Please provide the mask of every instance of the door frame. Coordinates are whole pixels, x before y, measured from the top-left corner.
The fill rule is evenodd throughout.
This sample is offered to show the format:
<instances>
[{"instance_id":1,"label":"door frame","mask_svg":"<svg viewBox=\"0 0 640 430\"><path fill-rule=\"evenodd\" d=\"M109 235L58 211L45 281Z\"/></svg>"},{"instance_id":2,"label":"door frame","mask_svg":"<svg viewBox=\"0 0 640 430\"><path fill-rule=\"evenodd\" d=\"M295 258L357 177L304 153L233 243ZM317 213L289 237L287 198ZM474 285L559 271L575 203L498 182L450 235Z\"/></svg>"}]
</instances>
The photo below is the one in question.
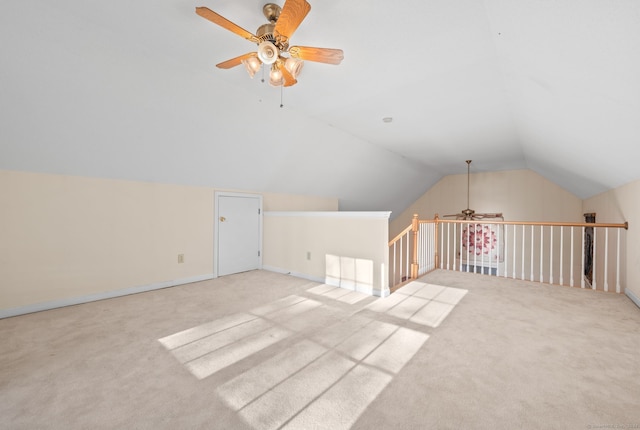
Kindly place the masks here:
<instances>
[{"instance_id":1,"label":"door frame","mask_svg":"<svg viewBox=\"0 0 640 430\"><path fill-rule=\"evenodd\" d=\"M214 191L214 233L213 244L214 248L213 253L213 277L218 278L218 261L219 239L219 197L231 197L254 198L258 199L260 213L259 214L259 250L258 269L262 269L263 255L263 198L261 194L244 193L220 191Z\"/></svg>"}]
</instances>

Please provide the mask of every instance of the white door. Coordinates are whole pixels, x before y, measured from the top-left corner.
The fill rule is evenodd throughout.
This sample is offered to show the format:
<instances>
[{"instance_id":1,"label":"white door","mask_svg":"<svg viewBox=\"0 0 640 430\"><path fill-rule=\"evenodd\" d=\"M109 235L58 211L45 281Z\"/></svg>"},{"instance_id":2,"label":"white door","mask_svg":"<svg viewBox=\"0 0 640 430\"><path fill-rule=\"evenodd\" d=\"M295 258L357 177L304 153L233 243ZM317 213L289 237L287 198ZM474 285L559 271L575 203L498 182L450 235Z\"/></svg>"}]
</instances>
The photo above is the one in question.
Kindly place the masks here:
<instances>
[{"instance_id":1,"label":"white door","mask_svg":"<svg viewBox=\"0 0 640 430\"><path fill-rule=\"evenodd\" d=\"M217 275L222 276L257 269L261 267L261 208L262 204L261 196L232 193L218 193L216 201L217 250L216 254L217 262Z\"/></svg>"}]
</instances>

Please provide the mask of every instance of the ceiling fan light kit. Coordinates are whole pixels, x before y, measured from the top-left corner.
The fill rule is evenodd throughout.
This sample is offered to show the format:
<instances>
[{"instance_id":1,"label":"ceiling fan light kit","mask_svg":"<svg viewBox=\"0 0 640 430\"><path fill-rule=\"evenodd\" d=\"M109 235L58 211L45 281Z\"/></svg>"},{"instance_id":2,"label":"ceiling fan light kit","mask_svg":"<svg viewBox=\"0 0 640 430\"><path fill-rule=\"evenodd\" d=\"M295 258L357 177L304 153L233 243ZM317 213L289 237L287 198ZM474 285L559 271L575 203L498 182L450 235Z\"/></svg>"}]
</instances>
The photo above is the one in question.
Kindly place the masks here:
<instances>
[{"instance_id":1,"label":"ceiling fan light kit","mask_svg":"<svg viewBox=\"0 0 640 430\"><path fill-rule=\"evenodd\" d=\"M272 42L268 41L262 41L258 46L258 59L263 63L269 65L275 63L278 58L280 57L280 53L278 49Z\"/></svg>"},{"instance_id":2,"label":"ceiling fan light kit","mask_svg":"<svg viewBox=\"0 0 640 430\"><path fill-rule=\"evenodd\" d=\"M290 38L312 8L306 0L285 0L283 7L273 3L268 3L263 6L263 15L270 22L259 27L255 35L232 22L206 7L196 7L196 13L206 19L258 45L257 51L248 53L217 64L218 68L227 69L243 64L252 79L263 65L270 65L269 81L272 86L294 86L306 60L307 61L338 65L344 57L343 51L339 49L308 47L302 46L289 46Z\"/></svg>"},{"instance_id":3,"label":"ceiling fan light kit","mask_svg":"<svg viewBox=\"0 0 640 430\"><path fill-rule=\"evenodd\" d=\"M240 61L242 62L242 63L245 67L251 78L253 78L255 75L260 69L262 65L262 64L258 58L254 56L252 56L248 58Z\"/></svg>"}]
</instances>

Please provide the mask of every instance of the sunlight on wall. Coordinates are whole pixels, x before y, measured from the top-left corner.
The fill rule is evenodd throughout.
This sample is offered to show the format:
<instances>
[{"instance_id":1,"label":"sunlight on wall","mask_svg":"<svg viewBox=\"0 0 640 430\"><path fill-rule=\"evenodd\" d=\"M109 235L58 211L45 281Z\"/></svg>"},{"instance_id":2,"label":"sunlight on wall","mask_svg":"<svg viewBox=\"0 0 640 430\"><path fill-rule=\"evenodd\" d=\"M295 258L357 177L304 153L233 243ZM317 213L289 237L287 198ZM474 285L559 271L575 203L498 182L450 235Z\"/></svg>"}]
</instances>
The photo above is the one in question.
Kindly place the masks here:
<instances>
[{"instance_id":1,"label":"sunlight on wall","mask_svg":"<svg viewBox=\"0 0 640 430\"><path fill-rule=\"evenodd\" d=\"M326 254L326 271L325 282L330 285L350 290L366 293L370 295L373 294L374 286L374 265L372 260Z\"/></svg>"}]
</instances>

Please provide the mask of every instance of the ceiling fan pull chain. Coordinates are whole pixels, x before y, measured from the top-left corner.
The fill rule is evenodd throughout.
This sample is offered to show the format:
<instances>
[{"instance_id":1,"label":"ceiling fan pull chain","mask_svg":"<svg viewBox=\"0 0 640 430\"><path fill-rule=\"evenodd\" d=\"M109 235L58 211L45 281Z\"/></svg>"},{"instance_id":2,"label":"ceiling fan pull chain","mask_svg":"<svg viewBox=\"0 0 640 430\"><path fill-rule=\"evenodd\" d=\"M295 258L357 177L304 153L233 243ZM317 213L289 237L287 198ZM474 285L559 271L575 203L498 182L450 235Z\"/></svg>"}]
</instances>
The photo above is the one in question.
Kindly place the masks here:
<instances>
[{"instance_id":1,"label":"ceiling fan pull chain","mask_svg":"<svg viewBox=\"0 0 640 430\"><path fill-rule=\"evenodd\" d=\"M281 85L280 87L281 91L281 95L280 108L283 108L284 104L283 106L283 87L285 86Z\"/></svg>"}]
</instances>

